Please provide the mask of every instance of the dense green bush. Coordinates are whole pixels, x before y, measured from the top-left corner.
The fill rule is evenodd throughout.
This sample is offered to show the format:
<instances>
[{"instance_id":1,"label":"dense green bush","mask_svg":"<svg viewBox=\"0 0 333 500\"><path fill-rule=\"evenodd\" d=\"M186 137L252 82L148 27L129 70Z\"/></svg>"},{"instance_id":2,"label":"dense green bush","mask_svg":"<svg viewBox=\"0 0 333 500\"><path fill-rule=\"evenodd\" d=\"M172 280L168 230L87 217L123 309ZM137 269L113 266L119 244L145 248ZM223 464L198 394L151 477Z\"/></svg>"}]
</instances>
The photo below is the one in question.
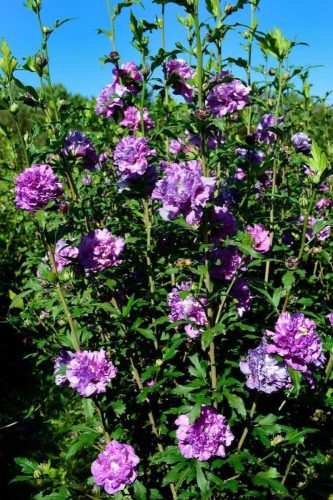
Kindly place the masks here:
<instances>
[{"instance_id":1,"label":"dense green bush","mask_svg":"<svg viewBox=\"0 0 333 500\"><path fill-rule=\"evenodd\" d=\"M296 42L287 40L277 28L265 34L259 30L256 16L259 0L239 0L221 10L219 0L206 1L210 19L201 22L197 0L154 1L161 5L161 17L153 21L137 19L131 11L131 41L138 52L138 62L123 64L115 48L115 23L122 10L137 2L129 0L110 9L111 31L99 30L110 38L114 50L102 60L111 67L116 79L95 102L68 94L63 87L51 85L47 40L62 24L43 28L40 0L27 0L26 4L38 17L41 34L41 50L20 66L40 76L40 88L32 88L16 78L20 65L3 39L0 62L1 237L2 317L7 328L3 361L5 378L2 444L9 449L6 459L19 447L22 451L9 466L12 481L6 490L7 498L106 498L110 496L89 469L100 453L117 441L131 445L140 461L117 486L112 486L115 498L327 498L332 490L332 390L329 386L333 361L331 334L332 244L330 239L332 196L332 110L324 100L310 96L309 68L289 66L289 57ZM187 33L188 46L166 51L164 43L156 55L150 51L149 34L161 29L163 41L169 28L163 24L168 2L184 7L184 17L178 20ZM73 359L103 348L104 374L90 375L90 382L75 380ZM229 30L238 28L243 39L238 59L222 56L222 46ZM249 26L236 26L233 15L240 9L249 9ZM254 44L261 48L264 63L255 69L250 66ZM244 374L244 359L255 358L250 378ZM175 421L196 432L182 438ZM115 459L106 466L117 476L119 463ZM255 350L265 335L267 352ZM216 427L202 421L207 410ZM121 450L118 456L127 461L132 452ZM284 332L282 349L278 328Z\"/></svg>"}]
</instances>

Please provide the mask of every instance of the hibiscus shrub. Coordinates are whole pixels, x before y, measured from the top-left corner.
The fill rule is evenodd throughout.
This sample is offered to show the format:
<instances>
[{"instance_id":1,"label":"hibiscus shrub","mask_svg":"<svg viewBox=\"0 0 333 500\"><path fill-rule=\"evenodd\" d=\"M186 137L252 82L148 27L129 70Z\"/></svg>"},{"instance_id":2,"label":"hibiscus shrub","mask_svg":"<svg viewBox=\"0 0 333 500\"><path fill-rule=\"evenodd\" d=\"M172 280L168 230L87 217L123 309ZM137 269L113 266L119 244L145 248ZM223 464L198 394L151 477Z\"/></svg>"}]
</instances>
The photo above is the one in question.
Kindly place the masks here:
<instances>
[{"instance_id":1,"label":"hibiscus shrub","mask_svg":"<svg viewBox=\"0 0 333 500\"><path fill-rule=\"evenodd\" d=\"M5 195L10 221L25 229L19 240L22 265L12 289L8 321L31 342L30 354L40 383L30 410L19 409L18 422L39 418L46 440L27 457L16 458L17 474L11 486L18 496L23 487L27 498L135 498L139 499L250 498L323 498L330 493L331 435L327 423L332 412L333 398L329 384L333 362L331 334L333 318L329 302L332 288L331 231L332 184L331 153L332 112L325 100L310 97L309 70L289 65L294 45L277 28L266 34L259 30L256 16L259 0L238 0L222 9L219 0L206 1L207 12L199 12L199 0L154 0L162 8L159 20L140 20L130 11L130 34L123 39L123 55L115 51L116 18L136 1L129 0L110 8L111 31L99 30L110 37L114 50L103 58L114 76L94 101L71 103L57 99L50 81L48 39L62 23L49 27L42 26L41 0L26 0L26 5L40 20L42 43L40 53L26 59L22 69L38 74L41 85L35 89L17 79L18 62L4 40L1 47L1 106L10 113L11 125L2 132L13 144L7 163L3 162L4 178L13 188ZM165 47L165 12L173 2L186 12L178 18L187 35L188 46ZM221 49L230 29L238 28L243 39L237 60ZM25 130L19 115L22 105L39 109L39 121ZM150 34L162 30L163 45L156 54L150 50ZM120 62L130 42L138 51L137 61ZM240 9L249 9L249 26L239 25L237 16ZM252 51L261 52L265 64L251 68Z\"/></svg>"}]
</instances>

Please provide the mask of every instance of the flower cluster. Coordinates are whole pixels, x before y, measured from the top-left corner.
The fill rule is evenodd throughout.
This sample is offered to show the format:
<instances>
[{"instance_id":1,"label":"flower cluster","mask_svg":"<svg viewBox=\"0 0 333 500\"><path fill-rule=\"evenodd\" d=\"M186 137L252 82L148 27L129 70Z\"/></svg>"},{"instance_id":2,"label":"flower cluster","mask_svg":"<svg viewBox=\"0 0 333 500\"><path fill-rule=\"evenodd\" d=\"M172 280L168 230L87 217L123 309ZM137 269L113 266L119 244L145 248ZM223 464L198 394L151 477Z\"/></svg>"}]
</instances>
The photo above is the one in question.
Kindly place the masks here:
<instances>
[{"instance_id":1,"label":"flower cluster","mask_svg":"<svg viewBox=\"0 0 333 500\"><path fill-rule=\"evenodd\" d=\"M63 194L62 186L52 169L49 165L35 164L26 169L16 177L16 204L18 208L24 209L30 211L34 211L44 209L49 202L58 200Z\"/></svg>"},{"instance_id":2,"label":"flower cluster","mask_svg":"<svg viewBox=\"0 0 333 500\"><path fill-rule=\"evenodd\" d=\"M79 258L86 271L95 273L106 269L111 266L118 266L122 261L119 257L124 248L125 243L123 238L113 236L105 227L103 230L99 229L89 232L87 236L82 237L79 247Z\"/></svg>"},{"instance_id":3,"label":"flower cluster","mask_svg":"<svg viewBox=\"0 0 333 500\"><path fill-rule=\"evenodd\" d=\"M322 343L316 331L316 322L307 318L301 313L290 314L284 311L280 316L275 326L275 332L266 330L266 336L271 337L272 343L266 346L266 352L270 354L277 354L282 357L287 365L296 370L300 371L310 380L312 379L310 367L322 367L324 360L324 356L322 350Z\"/></svg>"},{"instance_id":4,"label":"flower cluster","mask_svg":"<svg viewBox=\"0 0 333 500\"><path fill-rule=\"evenodd\" d=\"M158 181L155 188L152 193L153 200L161 200L163 205L159 210L161 217L165 220L173 220L183 213L186 223L192 226L199 223L202 217L203 210L212 193L213 193L216 179L213 177L203 177L200 162L196 160L191 160L186 162L166 164L165 170L166 174L162 179Z\"/></svg>"},{"instance_id":5,"label":"flower cluster","mask_svg":"<svg viewBox=\"0 0 333 500\"><path fill-rule=\"evenodd\" d=\"M79 250L77 247L73 247L66 241L62 239L57 241L55 248L54 256L56 265L56 268L58 272L62 271L66 266L70 265L77 259L79 254Z\"/></svg>"},{"instance_id":6,"label":"flower cluster","mask_svg":"<svg viewBox=\"0 0 333 500\"><path fill-rule=\"evenodd\" d=\"M288 372L287 365L283 362L279 362L274 356L267 354L266 349L267 344L265 339L263 339L257 348L249 350L246 359L240 362L240 371L248 377L246 384L249 388L257 390L261 392L270 393L292 387L291 379Z\"/></svg>"},{"instance_id":7,"label":"flower cluster","mask_svg":"<svg viewBox=\"0 0 333 500\"><path fill-rule=\"evenodd\" d=\"M202 405L200 415L191 425L189 419L189 415L180 415L175 422L178 427L176 434L180 451L183 456L187 458L197 458L201 461L205 461L214 456L224 457L226 454L226 447L232 443L234 437L228 425L224 416L217 413L215 409L206 405Z\"/></svg>"},{"instance_id":8,"label":"flower cluster","mask_svg":"<svg viewBox=\"0 0 333 500\"><path fill-rule=\"evenodd\" d=\"M113 156L114 162L117 167L122 180L126 180L135 178L144 174L148 167L148 158L156 156L156 151L149 148L146 138L132 135L133 136L127 136L120 140L115 148Z\"/></svg>"},{"instance_id":9,"label":"flower cluster","mask_svg":"<svg viewBox=\"0 0 333 500\"><path fill-rule=\"evenodd\" d=\"M101 349L98 351L82 351L76 352L68 362L65 362L66 366L66 378L69 384L69 386L77 390L82 397L89 397L93 395L106 392L106 388L111 379L115 377L117 373L117 369L109 359L108 354L105 350Z\"/></svg>"},{"instance_id":10,"label":"flower cluster","mask_svg":"<svg viewBox=\"0 0 333 500\"><path fill-rule=\"evenodd\" d=\"M136 467L140 461L139 457L136 454L134 448L130 445L121 443L115 440L113 440L107 444L103 452L99 454L97 459L91 464L91 471L94 481L97 486L103 486L106 493L112 495L124 489L129 484L134 482L138 474Z\"/></svg>"},{"instance_id":11,"label":"flower cluster","mask_svg":"<svg viewBox=\"0 0 333 500\"><path fill-rule=\"evenodd\" d=\"M169 319L171 322L182 321L190 321L191 323L185 326L185 331L189 337L194 338L199 336L202 332L202 328L200 328L208 323L207 317L204 308L206 301L204 298L200 298L200 301L190 294L186 294L186 292L191 290L192 286L192 282L188 282L179 285L171 290L173 291L168 294L168 307L170 307L171 311L169 315ZM186 295L183 299L181 296L182 292Z\"/></svg>"},{"instance_id":12,"label":"flower cluster","mask_svg":"<svg viewBox=\"0 0 333 500\"><path fill-rule=\"evenodd\" d=\"M222 118L227 114L242 110L249 102L248 96L252 88L244 85L239 79L233 79L232 81L220 83L214 86L208 94L206 102L206 107L215 117Z\"/></svg>"}]
</instances>

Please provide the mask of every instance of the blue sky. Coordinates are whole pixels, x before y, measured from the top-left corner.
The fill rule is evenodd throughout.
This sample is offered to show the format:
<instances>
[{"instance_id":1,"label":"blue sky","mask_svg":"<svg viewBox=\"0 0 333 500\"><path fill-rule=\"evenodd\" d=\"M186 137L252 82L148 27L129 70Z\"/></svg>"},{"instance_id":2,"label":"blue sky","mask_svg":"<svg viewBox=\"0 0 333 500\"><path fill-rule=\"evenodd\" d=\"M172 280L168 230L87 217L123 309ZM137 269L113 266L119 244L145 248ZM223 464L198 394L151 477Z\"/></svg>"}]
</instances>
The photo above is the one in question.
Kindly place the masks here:
<instances>
[{"instance_id":1,"label":"blue sky","mask_svg":"<svg viewBox=\"0 0 333 500\"><path fill-rule=\"evenodd\" d=\"M100 67L99 58L111 50L110 42L104 35L97 36L97 28L109 29L106 0L43 0L42 18L45 25L50 25L57 19L72 17L78 18L64 26L51 36L49 49L50 53L52 78L54 82L61 82L73 93L77 92L87 96L96 95L111 78L111 66ZM278 26L288 38L296 37L298 41L308 42L309 46L295 47L291 63L298 65L323 65L311 71L312 92L318 96L333 88L333 32L332 28L333 8L333 0L261 0L260 8L257 14L260 29L265 31ZM0 0L0 35L6 39L16 57L22 62L23 58L38 51L41 43L36 19L33 13L23 6L23 0ZM117 47L124 61L139 59L137 52L132 48L127 9L118 20L116 27ZM176 21L176 13L183 14L181 9L171 4L166 5L167 49L172 50L177 39L184 42L184 28ZM241 38L236 31L228 35L224 47L224 56L238 57L243 55L243 50L240 46ZM136 16L152 21L160 12L160 5L144 0L145 9L135 6L133 10ZM234 18L238 22L247 23L249 19L249 5ZM156 33L151 37L151 52L156 52L160 45L160 34ZM35 83L31 74L21 73L21 79L28 83ZM209 18L204 8L205 2L202 0L202 19ZM259 54L255 53L254 64L259 62ZM222 7L227 2L221 1ZM243 76L240 69L238 76Z\"/></svg>"}]
</instances>

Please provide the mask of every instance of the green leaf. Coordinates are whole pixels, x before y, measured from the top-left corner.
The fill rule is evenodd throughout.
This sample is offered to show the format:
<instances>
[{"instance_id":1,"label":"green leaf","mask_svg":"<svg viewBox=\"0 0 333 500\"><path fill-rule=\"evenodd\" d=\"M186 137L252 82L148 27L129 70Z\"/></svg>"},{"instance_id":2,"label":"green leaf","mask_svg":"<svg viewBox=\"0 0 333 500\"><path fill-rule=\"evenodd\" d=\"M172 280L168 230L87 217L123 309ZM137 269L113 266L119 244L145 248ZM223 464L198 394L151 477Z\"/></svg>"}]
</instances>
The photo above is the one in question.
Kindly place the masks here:
<instances>
[{"instance_id":1,"label":"green leaf","mask_svg":"<svg viewBox=\"0 0 333 500\"><path fill-rule=\"evenodd\" d=\"M284 287L285 290L290 291L295 283L295 273L291 271L288 271L283 275L282 280Z\"/></svg>"},{"instance_id":2,"label":"green leaf","mask_svg":"<svg viewBox=\"0 0 333 500\"><path fill-rule=\"evenodd\" d=\"M136 499L141 500L146 500L147 498L147 490L145 486L138 480L136 480L133 485L134 487L134 494Z\"/></svg>"},{"instance_id":3,"label":"green leaf","mask_svg":"<svg viewBox=\"0 0 333 500\"><path fill-rule=\"evenodd\" d=\"M231 393L227 390L223 391L224 398L225 396L230 406L234 409L244 418L246 417L246 410L243 399L242 398Z\"/></svg>"},{"instance_id":4,"label":"green leaf","mask_svg":"<svg viewBox=\"0 0 333 500\"><path fill-rule=\"evenodd\" d=\"M200 491L204 493L207 492L209 486L209 482L208 482L204 473L202 463L198 460L196 460L196 478Z\"/></svg>"}]
</instances>

